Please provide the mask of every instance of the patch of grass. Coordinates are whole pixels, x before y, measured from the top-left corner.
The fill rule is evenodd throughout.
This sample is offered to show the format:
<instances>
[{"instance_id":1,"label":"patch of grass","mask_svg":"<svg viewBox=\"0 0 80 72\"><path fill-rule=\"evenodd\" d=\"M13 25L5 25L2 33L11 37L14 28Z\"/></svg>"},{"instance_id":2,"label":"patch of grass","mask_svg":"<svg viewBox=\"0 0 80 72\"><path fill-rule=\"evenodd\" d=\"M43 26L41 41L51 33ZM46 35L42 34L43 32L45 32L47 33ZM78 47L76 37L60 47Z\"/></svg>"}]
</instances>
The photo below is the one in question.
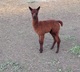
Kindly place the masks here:
<instances>
[{"instance_id":1,"label":"patch of grass","mask_svg":"<svg viewBox=\"0 0 80 72\"><path fill-rule=\"evenodd\" d=\"M57 68L57 72L65 72L63 69L63 68L60 64Z\"/></svg>"},{"instance_id":2,"label":"patch of grass","mask_svg":"<svg viewBox=\"0 0 80 72\"><path fill-rule=\"evenodd\" d=\"M23 66L17 62L10 61L6 61L6 62L0 64L0 72L3 72L7 70L15 72L23 72Z\"/></svg>"},{"instance_id":3,"label":"patch of grass","mask_svg":"<svg viewBox=\"0 0 80 72\"><path fill-rule=\"evenodd\" d=\"M28 3L35 3L37 1L33 0L28 0Z\"/></svg>"},{"instance_id":4,"label":"patch of grass","mask_svg":"<svg viewBox=\"0 0 80 72\"><path fill-rule=\"evenodd\" d=\"M65 36L63 37L67 40L75 40L76 39L75 36L69 36L71 35L67 36Z\"/></svg>"},{"instance_id":5,"label":"patch of grass","mask_svg":"<svg viewBox=\"0 0 80 72\"><path fill-rule=\"evenodd\" d=\"M65 72L73 72L71 68L67 68Z\"/></svg>"},{"instance_id":6,"label":"patch of grass","mask_svg":"<svg viewBox=\"0 0 80 72\"><path fill-rule=\"evenodd\" d=\"M63 71L63 69L62 68L58 68L58 71L57 72L73 72L71 68L69 67L68 69L67 67L65 71Z\"/></svg>"},{"instance_id":7,"label":"patch of grass","mask_svg":"<svg viewBox=\"0 0 80 72\"><path fill-rule=\"evenodd\" d=\"M52 63L53 65L61 63L58 61L60 60L54 60Z\"/></svg>"},{"instance_id":8,"label":"patch of grass","mask_svg":"<svg viewBox=\"0 0 80 72\"><path fill-rule=\"evenodd\" d=\"M61 68L60 69L59 67L58 72L63 72Z\"/></svg>"},{"instance_id":9,"label":"patch of grass","mask_svg":"<svg viewBox=\"0 0 80 72\"><path fill-rule=\"evenodd\" d=\"M70 49L70 52L76 55L79 55L80 57L80 46L77 45L75 46L74 47Z\"/></svg>"}]
</instances>

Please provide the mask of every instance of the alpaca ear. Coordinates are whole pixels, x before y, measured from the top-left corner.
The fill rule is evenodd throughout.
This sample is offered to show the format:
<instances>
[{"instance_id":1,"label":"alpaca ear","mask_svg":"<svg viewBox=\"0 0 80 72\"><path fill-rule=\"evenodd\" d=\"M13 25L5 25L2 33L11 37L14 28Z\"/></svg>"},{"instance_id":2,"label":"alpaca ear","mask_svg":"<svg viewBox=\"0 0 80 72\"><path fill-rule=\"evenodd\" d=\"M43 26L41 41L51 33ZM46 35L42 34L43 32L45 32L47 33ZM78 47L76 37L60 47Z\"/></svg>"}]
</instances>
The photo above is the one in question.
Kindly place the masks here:
<instances>
[{"instance_id":1,"label":"alpaca ear","mask_svg":"<svg viewBox=\"0 0 80 72\"><path fill-rule=\"evenodd\" d=\"M40 8L40 5L37 9L37 12Z\"/></svg>"},{"instance_id":2,"label":"alpaca ear","mask_svg":"<svg viewBox=\"0 0 80 72\"><path fill-rule=\"evenodd\" d=\"M31 12L33 10L30 6L29 8Z\"/></svg>"}]
</instances>

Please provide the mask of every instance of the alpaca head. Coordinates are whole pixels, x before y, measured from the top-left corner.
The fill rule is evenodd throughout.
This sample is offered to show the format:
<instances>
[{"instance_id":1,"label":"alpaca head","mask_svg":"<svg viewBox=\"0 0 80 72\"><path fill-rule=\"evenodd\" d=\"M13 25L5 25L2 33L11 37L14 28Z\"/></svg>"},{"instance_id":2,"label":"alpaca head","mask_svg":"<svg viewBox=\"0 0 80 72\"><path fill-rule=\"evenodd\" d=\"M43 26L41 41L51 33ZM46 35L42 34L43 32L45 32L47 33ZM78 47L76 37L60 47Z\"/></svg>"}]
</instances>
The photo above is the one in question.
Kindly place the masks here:
<instances>
[{"instance_id":1,"label":"alpaca head","mask_svg":"<svg viewBox=\"0 0 80 72\"><path fill-rule=\"evenodd\" d=\"M33 20L34 18L35 20L38 16L38 14L40 7L40 6L36 9L32 9L30 6L29 8L31 12Z\"/></svg>"}]
</instances>

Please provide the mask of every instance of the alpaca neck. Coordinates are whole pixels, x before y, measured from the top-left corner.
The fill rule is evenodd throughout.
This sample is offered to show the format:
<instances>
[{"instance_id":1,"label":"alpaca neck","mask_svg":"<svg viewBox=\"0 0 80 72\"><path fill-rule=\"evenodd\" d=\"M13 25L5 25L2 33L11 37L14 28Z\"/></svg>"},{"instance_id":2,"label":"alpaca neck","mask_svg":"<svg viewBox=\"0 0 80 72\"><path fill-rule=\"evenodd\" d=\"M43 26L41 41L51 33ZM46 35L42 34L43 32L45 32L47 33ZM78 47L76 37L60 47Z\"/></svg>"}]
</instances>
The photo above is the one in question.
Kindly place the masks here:
<instances>
[{"instance_id":1,"label":"alpaca neck","mask_svg":"<svg viewBox=\"0 0 80 72\"><path fill-rule=\"evenodd\" d=\"M38 17L35 19L33 19L33 27L36 28L38 27Z\"/></svg>"}]
</instances>

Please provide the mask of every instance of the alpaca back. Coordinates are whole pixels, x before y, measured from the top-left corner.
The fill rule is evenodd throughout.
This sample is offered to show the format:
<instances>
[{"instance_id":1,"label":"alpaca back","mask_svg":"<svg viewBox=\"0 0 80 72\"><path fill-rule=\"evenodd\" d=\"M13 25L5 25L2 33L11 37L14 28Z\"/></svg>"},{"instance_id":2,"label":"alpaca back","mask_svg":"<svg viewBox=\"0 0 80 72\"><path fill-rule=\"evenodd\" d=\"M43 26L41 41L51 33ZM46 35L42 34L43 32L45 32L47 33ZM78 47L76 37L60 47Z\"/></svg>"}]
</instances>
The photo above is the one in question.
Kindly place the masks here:
<instances>
[{"instance_id":1,"label":"alpaca back","mask_svg":"<svg viewBox=\"0 0 80 72\"><path fill-rule=\"evenodd\" d=\"M34 30L39 34L43 34L51 31L52 29L54 33L58 32L60 28L60 26L59 22L58 22L55 20L48 20L46 21L39 21L38 24L37 28Z\"/></svg>"}]
</instances>

